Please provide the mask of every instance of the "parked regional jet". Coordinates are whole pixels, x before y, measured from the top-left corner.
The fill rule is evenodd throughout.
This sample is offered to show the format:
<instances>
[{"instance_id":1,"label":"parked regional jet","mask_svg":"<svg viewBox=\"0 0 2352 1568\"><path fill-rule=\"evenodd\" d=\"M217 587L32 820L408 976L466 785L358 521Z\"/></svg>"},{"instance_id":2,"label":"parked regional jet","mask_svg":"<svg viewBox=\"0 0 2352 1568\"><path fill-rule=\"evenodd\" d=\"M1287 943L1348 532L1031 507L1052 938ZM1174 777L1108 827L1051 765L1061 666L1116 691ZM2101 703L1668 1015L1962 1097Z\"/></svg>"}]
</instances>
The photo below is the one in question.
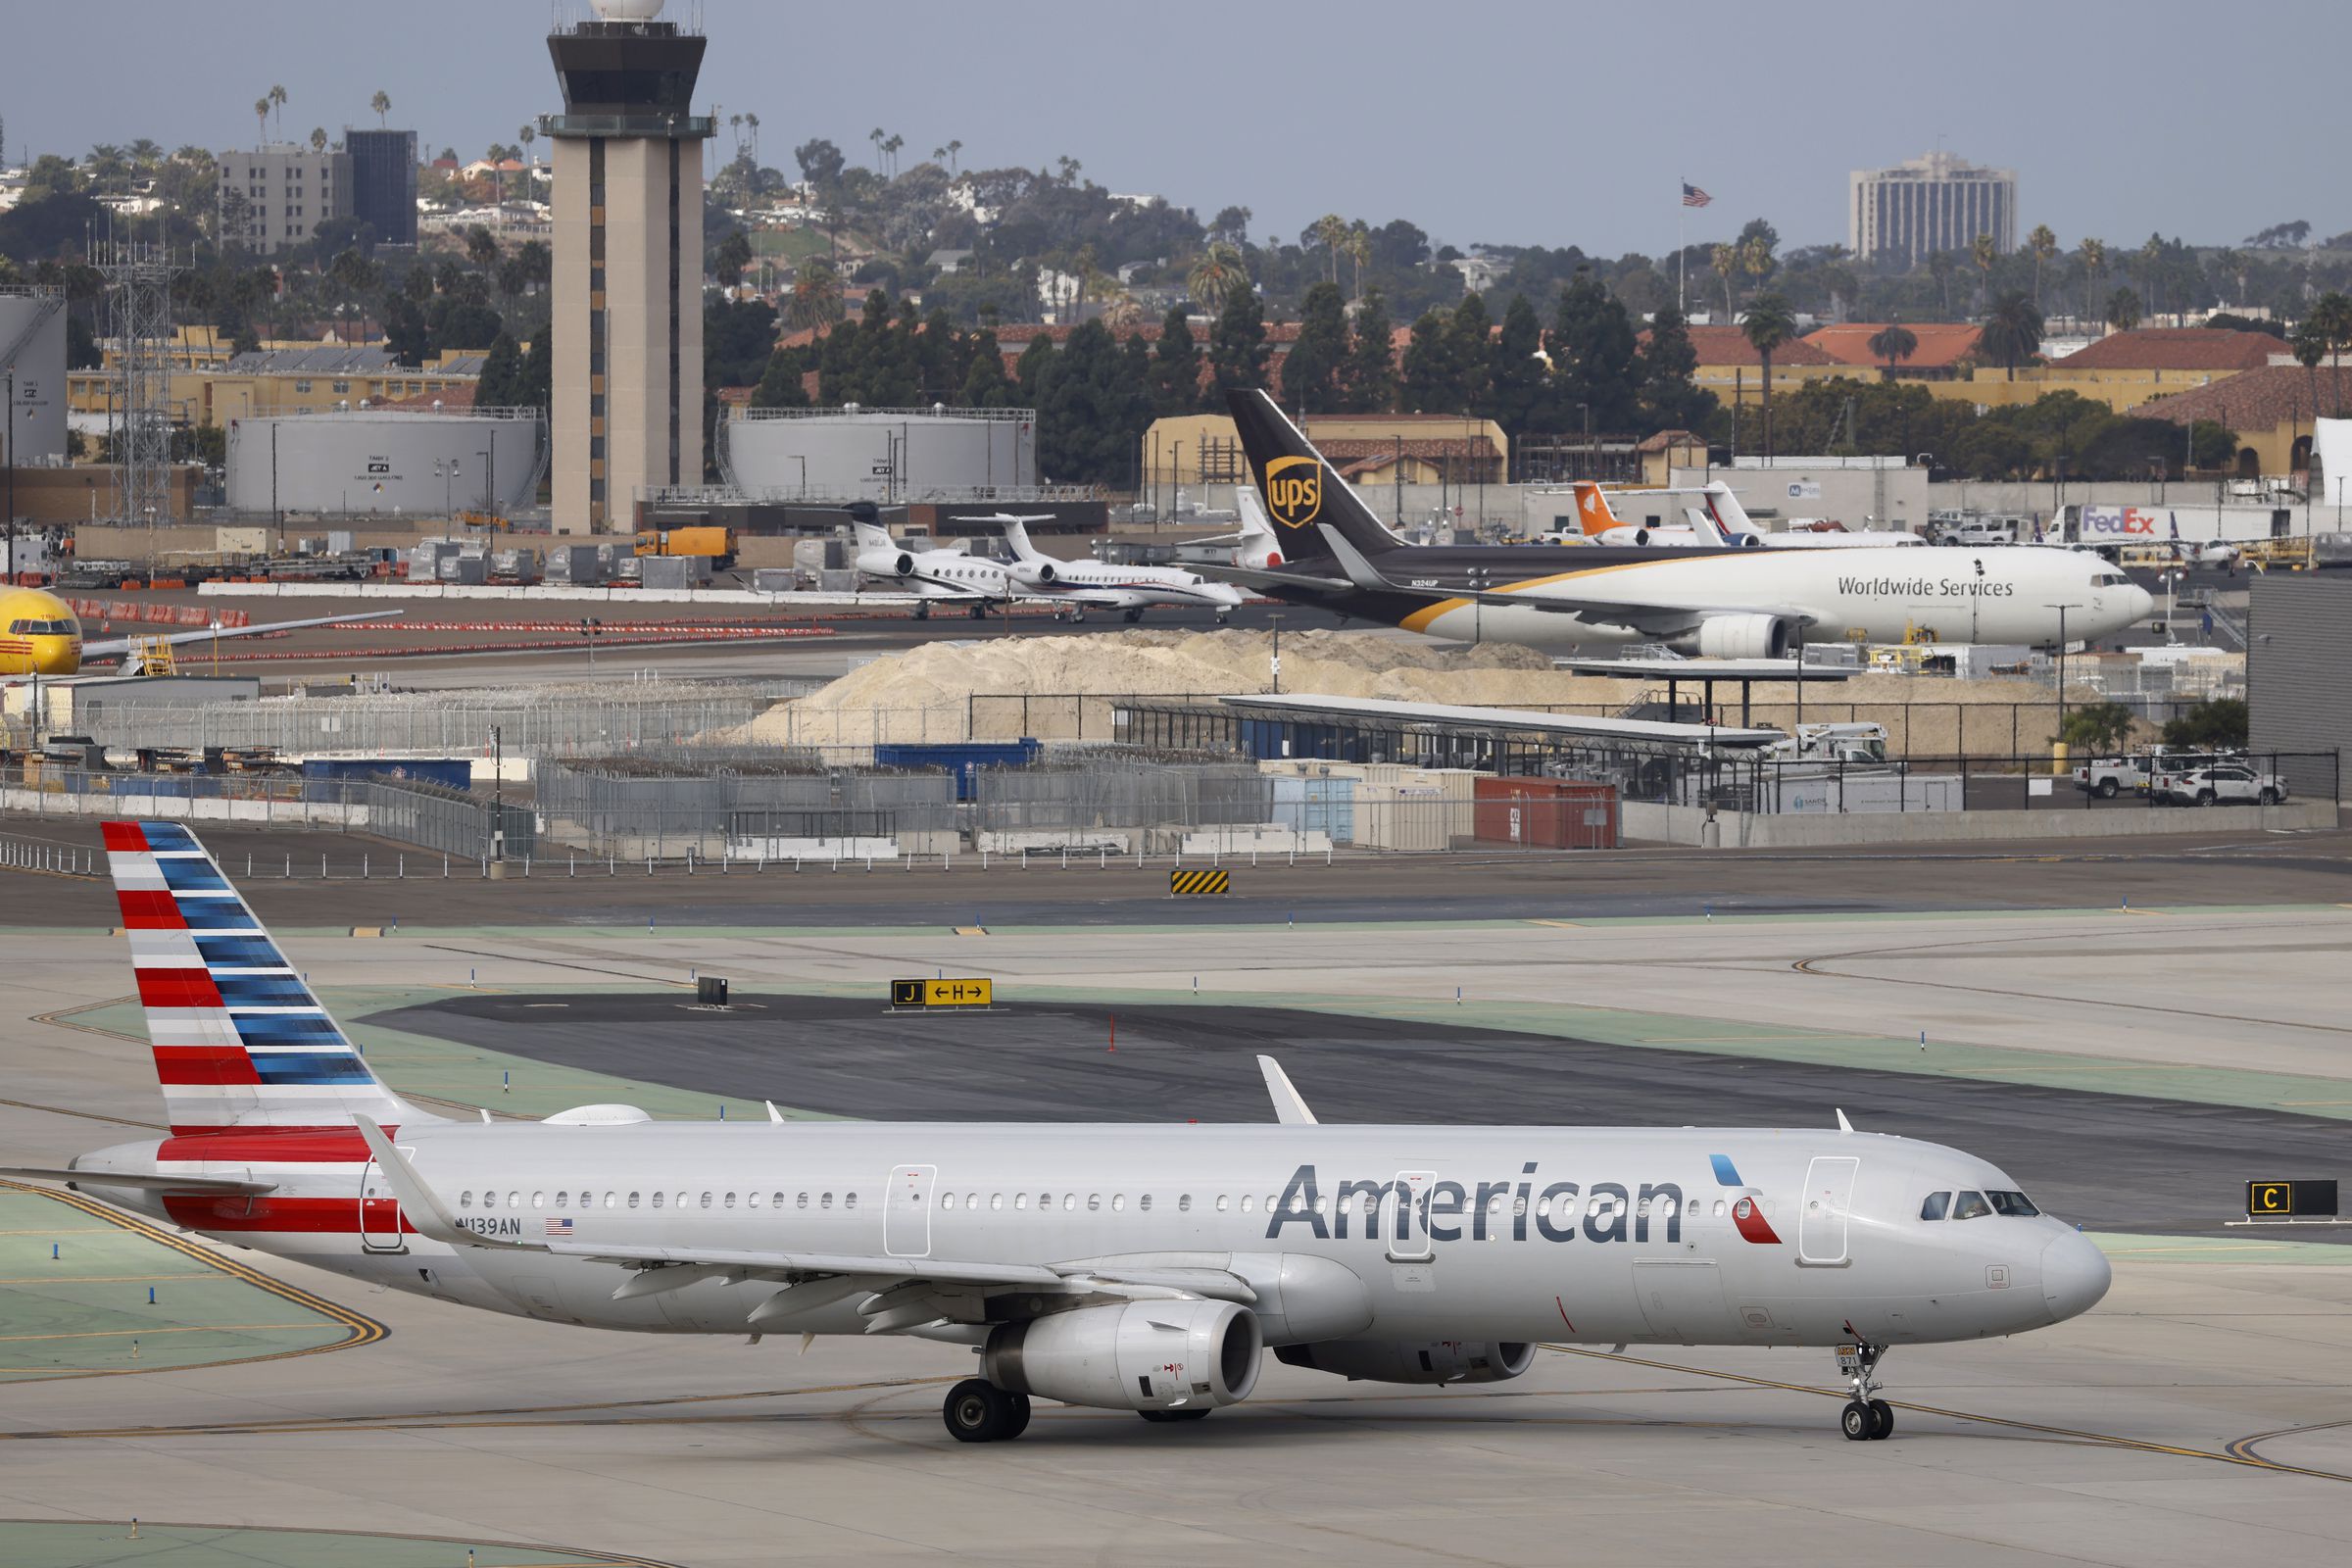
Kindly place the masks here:
<instances>
[{"instance_id":1,"label":"parked regional jet","mask_svg":"<svg viewBox=\"0 0 2352 1568\"><path fill-rule=\"evenodd\" d=\"M876 508L860 502L850 508L858 548L854 564L862 576L893 584L917 596L916 617L928 618L934 600L964 605L975 618L985 617L991 604L1007 604L1021 594L1009 568L1001 562L949 549L909 550L898 544L878 522Z\"/></svg>"},{"instance_id":2,"label":"parked regional jet","mask_svg":"<svg viewBox=\"0 0 2352 1568\"><path fill-rule=\"evenodd\" d=\"M66 601L53 593L36 589L0 590L0 681L15 677L59 677L78 674L92 662L121 656L134 673L147 649L245 637L329 625L352 624L397 617L406 612L399 610L230 627L214 627L167 632L159 628L155 635L85 640L80 619Z\"/></svg>"},{"instance_id":3,"label":"parked regional jet","mask_svg":"<svg viewBox=\"0 0 2352 1568\"><path fill-rule=\"evenodd\" d=\"M1617 491L1616 500L1629 500L1661 496L1673 498L1685 522L1629 524L1617 517L1609 493L1593 482L1575 482L1580 524L1594 544L1630 546L1731 546L1743 548L1821 549L1925 546L1926 539L1902 529L1848 532L1841 527L1794 528L1778 533L1757 528L1731 488L1717 479L1700 488L1663 488Z\"/></svg>"},{"instance_id":4,"label":"parked regional jet","mask_svg":"<svg viewBox=\"0 0 2352 1568\"><path fill-rule=\"evenodd\" d=\"M1000 525L1015 559L1008 571L1027 597L1061 605L1069 619L1082 621L1088 609L1119 610L1127 622L1139 622L1147 609L1154 607L1210 608L1221 625L1245 596L1231 584L1210 581L1190 570L1168 566L1111 565L1090 560L1060 561L1037 551L1026 533L1026 523L1047 518L997 514L954 518L957 521Z\"/></svg>"},{"instance_id":5,"label":"parked regional jet","mask_svg":"<svg viewBox=\"0 0 2352 1568\"><path fill-rule=\"evenodd\" d=\"M1276 1064L1259 1057L1277 1116L1271 1125L798 1122L658 1123L629 1105L587 1105L532 1123L451 1122L405 1102L377 1079L187 827L112 821L103 828L168 1113L169 1133L83 1154L64 1170L18 1170L227 1242L460 1305L596 1327L660 1333L906 1335L973 1348L979 1372L946 1394L946 1428L967 1443L1018 1436L1034 1396L1173 1422L1248 1398L1267 1346L1288 1365L1395 1384L1500 1383L1528 1370L1538 1344L1837 1347L1852 1384L1841 1426L1848 1439L1886 1438L1894 1421L1876 1375L1888 1347L2027 1333L2086 1311L2108 1289L2109 1265L2086 1237L2039 1212L2010 1176L1962 1151L1837 1126L1834 1130L1319 1124Z\"/></svg>"},{"instance_id":6,"label":"parked regional jet","mask_svg":"<svg viewBox=\"0 0 2352 1568\"><path fill-rule=\"evenodd\" d=\"M1273 595L1451 640L1506 642L1561 651L1595 644L1655 641L1683 653L1721 658L1779 658L1802 640L1937 641L2043 646L2107 637L2150 614L2154 599L2108 563L2069 552L2034 550L1757 550L1718 547L1661 550L1586 547L1403 547L1383 529L1361 499L1262 392L1236 390L1228 396L1253 477L1284 542L1282 568L1205 568Z\"/></svg>"}]
</instances>

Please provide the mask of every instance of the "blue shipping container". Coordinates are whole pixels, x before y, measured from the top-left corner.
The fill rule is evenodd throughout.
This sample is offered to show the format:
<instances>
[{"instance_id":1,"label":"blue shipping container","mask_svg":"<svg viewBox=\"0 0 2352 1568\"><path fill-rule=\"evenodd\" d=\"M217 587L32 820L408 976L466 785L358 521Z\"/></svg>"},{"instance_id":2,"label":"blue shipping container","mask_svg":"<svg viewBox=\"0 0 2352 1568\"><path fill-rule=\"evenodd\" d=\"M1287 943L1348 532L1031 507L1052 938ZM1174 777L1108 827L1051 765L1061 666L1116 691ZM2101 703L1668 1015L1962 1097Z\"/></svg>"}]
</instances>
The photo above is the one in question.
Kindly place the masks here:
<instances>
[{"instance_id":1,"label":"blue shipping container","mask_svg":"<svg viewBox=\"0 0 2352 1568\"><path fill-rule=\"evenodd\" d=\"M419 782L461 791L471 789L472 761L462 759L307 759L302 764L306 796L316 802L335 799L337 784L369 780L388 782Z\"/></svg>"}]
</instances>

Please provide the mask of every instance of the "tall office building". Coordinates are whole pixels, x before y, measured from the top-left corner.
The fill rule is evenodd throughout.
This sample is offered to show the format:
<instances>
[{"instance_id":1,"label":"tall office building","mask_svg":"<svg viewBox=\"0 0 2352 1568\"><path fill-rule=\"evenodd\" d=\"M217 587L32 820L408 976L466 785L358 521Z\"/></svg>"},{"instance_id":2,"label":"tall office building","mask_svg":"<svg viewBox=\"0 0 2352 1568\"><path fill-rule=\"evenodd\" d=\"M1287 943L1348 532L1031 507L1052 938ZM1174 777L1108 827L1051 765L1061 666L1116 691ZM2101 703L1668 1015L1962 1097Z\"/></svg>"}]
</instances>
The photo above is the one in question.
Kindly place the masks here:
<instances>
[{"instance_id":1,"label":"tall office building","mask_svg":"<svg viewBox=\"0 0 2352 1568\"><path fill-rule=\"evenodd\" d=\"M633 528L634 502L643 491L703 481L702 141L714 133L714 120L691 113L690 100L708 40L658 19L661 0L594 0L597 17L548 37L565 110L540 122L554 146L554 246L551 436L555 466L552 526L562 534Z\"/></svg>"},{"instance_id":2,"label":"tall office building","mask_svg":"<svg viewBox=\"0 0 2352 1568\"><path fill-rule=\"evenodd\" d=\"M270 144L258 149L222 152L218 158L222 243L240 243L248 250L265 256L311 239L318 221L351 214L351 158L338 147L316 153L308 145Z\"/></svg>"},{"instance_id":3,"label":"tall office building","mask_svg":"<svg viewBox=\"0 0 2352 1568\"><path fill-rule=\"evenodd\" d=\"M1969 250L1979 235L1988 235L2002 254L2017 249L2015 171L1975 167L1940 150L1887 169L1852 172L1849 181L1849 249L1860 259L1895 258L1914 263L1936 251Z\"/></svg>"},{"instance_id":4,"label":"tall office building","mask_svg":"<svg viewBox=\"0 0 2352 1568\"><path fill-rule=\"evenodd\" d=\"M415 130L346 129L345 144L351 167L351 213L373 226L378 244L413 246L417 242L417 142Z\"/></svg>"}]
</instances>

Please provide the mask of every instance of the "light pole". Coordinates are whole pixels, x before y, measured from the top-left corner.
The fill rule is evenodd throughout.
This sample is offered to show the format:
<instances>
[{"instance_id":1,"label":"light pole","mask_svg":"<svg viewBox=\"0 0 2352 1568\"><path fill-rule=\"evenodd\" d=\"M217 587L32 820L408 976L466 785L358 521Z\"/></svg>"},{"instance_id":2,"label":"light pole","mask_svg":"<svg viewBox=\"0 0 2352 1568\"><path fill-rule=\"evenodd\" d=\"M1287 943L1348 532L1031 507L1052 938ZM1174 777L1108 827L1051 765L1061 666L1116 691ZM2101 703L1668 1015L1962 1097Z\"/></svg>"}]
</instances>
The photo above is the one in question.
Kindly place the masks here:
<instances>
[{"instance_id":1,"label":"light pole","mask_svg":"<svg viewBox=\"0 0 2352 1568\"><path fill-rule=\"evenodd\" d=\"M16 508L15 479L18 461L14 435L14 417L16 403L14 364L7 370L7 402L5 454L8 466L6 504L7 512L5 535L5 570L0 572L0 576L13 577L17 569L14 552L17 514Z\"/></svg>"},{"instance_id":2,"label":"light pole","mask_svg":"<svg viewBox=\"0 0 2352 1568\"><path fill-rule=\"evenodd\" d=\"M1271 661L1272 694L1280 695L1280 634L1284 613L1278 611L1270 613L1269 618L1272 630Z\"/></svg>"},{"instance_id":3,"label":"light pole","mask_svg":"<svg viewBox=\"0 0 2352 1568\"><path fill-rule=\"evenodd\" d=\"M2058 611L2059 622L2057 648L2057 692L2061 732L2067 715L2066 662L2068 643L2066 632L2066 617L2069 610L2083 607L2078 602L2048 604L2043 607Z\"/></svg>"},{"instance_id":4,"label":"light pole","mask_svg":"<svg viewBox=\"0 0 2352 1568\"><path fill-rule=\"evenodd\" d=\"M485 475L482 512L486 518L491 518L491 531L495 532L495 506L493 492L494 466L493 449L479 451L475 454L483 459Z\"/></svg>"},{"instance_id":5,"label":"light pole","mask_svg":"<svg viewBox=\"0 0 2352 1568\"><path fill-rule=\"evenodd\" d=\"M1475 565L1468 569L1469 588L1473 597L1474 624L1473 646L1478 646L1483 640L1483 603L1488 572L1486 567Z\"/></svg>"},{"instance_id":6,"label":"light pole","mask_svg":"<svg viewBox=\"0 0 2352 1568\"><path fill-rule=\"evenodd\" d=\"M588 649L588 668L593 682L595 669L595 653L596 639L602 635L603 625L601 618L582 618L579 629Z\"/></svg>"},{"instance_id":7,"label":"light pole","mask_svg":"<svg viewBox=\"0 0 2352 1568\"><path fill-rule=\"evenodd\" d=\"M1395 522L1398 532L1402 531L1401 501L1403 476L1401 443L1401 433L1393 438L1395 446L1394 463Z\"/></svg>"}]
</instances>

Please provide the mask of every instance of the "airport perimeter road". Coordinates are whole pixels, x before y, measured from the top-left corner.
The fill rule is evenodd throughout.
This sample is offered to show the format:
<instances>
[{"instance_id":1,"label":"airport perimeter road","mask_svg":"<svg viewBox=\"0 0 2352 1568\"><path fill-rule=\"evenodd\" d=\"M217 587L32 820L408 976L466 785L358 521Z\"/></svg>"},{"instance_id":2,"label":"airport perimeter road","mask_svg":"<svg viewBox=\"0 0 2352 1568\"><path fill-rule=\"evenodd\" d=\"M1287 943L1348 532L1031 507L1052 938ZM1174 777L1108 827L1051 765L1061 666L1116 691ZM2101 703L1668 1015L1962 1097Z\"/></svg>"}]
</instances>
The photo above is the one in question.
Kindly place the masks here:
<instances>
[{"instance_id":1,"label":"airport perimeter road","mask_svg":"<svg viewBox=\"0 0 2352 1568\"><path fill-rule=\"evenodd\" d=\"M697 871L550 858L494 883L462 858L442 877L442 856L361 836L205 825L201 835L266 920L297 926L500 924L808 926L986 926L1473 920L2300 905L2352 902L2352 833L2170 836L2080 842L1788 852L1654 849L1551 856L1498 851L1251 865L1233 861L1231 898L1172 901L1164 858L1140 871L1118 860L994 862L984 870L975 856L910 869L888 863ZM0 886L29 890L0 902L0 925L111 926L115 902L106 884L0 871ZM96 847L94 820L0 817L0 832Z\"/></svg>"}]
</instances>

